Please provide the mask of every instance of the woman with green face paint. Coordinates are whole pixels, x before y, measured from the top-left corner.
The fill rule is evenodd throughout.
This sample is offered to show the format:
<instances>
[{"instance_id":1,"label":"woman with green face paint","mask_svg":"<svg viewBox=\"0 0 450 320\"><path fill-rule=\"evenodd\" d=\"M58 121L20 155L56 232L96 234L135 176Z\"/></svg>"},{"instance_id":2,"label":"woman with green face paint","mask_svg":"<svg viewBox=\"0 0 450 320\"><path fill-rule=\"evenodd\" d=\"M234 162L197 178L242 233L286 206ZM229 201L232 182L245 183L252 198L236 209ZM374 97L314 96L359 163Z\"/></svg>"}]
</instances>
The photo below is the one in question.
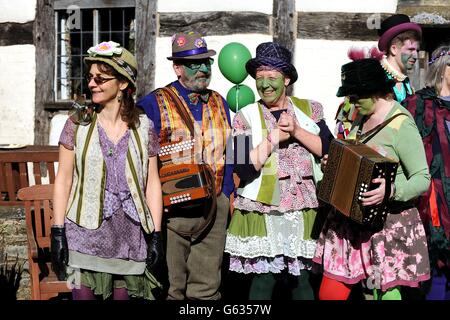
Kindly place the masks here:
<instances>
[{"instance_id":1,"label":"woman with green face paint","mask_svg":"<svg viewBox=\"0 0 450 320\"><path fill-rule=\"evenodd\" d=\"M418 287L420 283L429 279L430 272L426 238L424 229L417 209L414 205L414 199L427 190L430 182L430 176L419 132L409 112L395 101L391 89L395 82L387 78L378 60L373 58L355 60L342 66L342 85L338 91L337 96L346 96L350 103L354 103L362 117L353 123L348 138L355 139L358 131L365 133L397 114L404 113L393 120L376 134L366 143L381 154L399 163L399 167L389 195L388 216L383 227L375 229L357 224L333 209L328 216L318 242L317 249L313 261L322 265L324 274L319 293L319 298L325 300L343 300L347 299L354 284L362 280L368 288L377 290L374 297L384 300L401 300L399 286ZM363 193L362 206L379 205L385 198L386 188L384 178L376 178L371 181L379 187Z\"/></svg>"},{"instance_id":2,"label":"woman with green face paint","mask_svg":"<svg viewBox=\"0 0 450 320\"><path fill-rule=\"evenodd\" d=\"M228 231L225 251L230 253L230 271L253 275L249 296L250 299L271 299L274 287L277 281L288 281L292 289L290 293L293 299L314 299L314 295L308 279L312 263L311 259L315 250L316 241L312 236L312 230L318 205L314 175L314 164L327 151L332 135L326 126L321 105L315 101L286 96L287 87L297 80L297 72L291 62L291 53L285 48L273 42L259 44L255 58L246 63L247 72L256 80L256 88L261 99L256 103L242 109L234 116L233 127L235 166L235 172L240 179L240 184L234 204L234 211Z\"/></svg>"}]
</instances>

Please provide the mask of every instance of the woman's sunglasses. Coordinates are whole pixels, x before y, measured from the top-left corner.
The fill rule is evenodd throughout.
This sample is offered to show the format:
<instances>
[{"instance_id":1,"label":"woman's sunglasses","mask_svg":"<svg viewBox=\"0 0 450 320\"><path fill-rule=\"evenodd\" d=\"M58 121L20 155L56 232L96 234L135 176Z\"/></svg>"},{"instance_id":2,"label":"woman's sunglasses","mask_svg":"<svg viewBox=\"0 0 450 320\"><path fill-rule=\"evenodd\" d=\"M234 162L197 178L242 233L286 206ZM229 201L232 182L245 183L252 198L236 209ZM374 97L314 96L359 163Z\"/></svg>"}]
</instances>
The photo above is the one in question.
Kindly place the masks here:
<instances>
[{"instance_id":1,"label":"woman's sunglasses","mask_svg":"<svg viewBox=\"0 0 450 320\"><path fill-rule=\"evenodd\" d=\"M106 78L99 76L94 77L93 75L87 75L86 78L87 83L89 84L91 80L95 80L93 81L98 85L104 84L105 83L113 79L117 79L115 77L107 78Z\"/></svg>"}]
</instances>

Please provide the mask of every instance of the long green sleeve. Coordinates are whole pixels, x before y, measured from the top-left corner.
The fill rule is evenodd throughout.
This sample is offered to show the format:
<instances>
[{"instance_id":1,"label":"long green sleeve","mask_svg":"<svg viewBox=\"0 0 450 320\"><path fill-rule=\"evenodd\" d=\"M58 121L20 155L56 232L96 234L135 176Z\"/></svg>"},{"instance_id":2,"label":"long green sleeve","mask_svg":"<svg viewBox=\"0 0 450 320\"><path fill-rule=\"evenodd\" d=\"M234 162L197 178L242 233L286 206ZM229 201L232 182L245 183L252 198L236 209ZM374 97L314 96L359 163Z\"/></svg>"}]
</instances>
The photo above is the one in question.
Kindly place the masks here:
<instances>
[{"instance_id":1,"label":"long green sleeve","mask_svg":"<svg viewBox=\"0 0 450 320\"><path fill-rule=\"evenodd\" d=\"M419 132L412 118L409 117L403 121L397 133L395 140L396 140L394 148L400 161L399 171L396 177L395 184L396 191L395 194L395 200L402 201L407 201L417 197L429 189L430 181L430 176L423 145Z\"/></svg>"}]
</instances>

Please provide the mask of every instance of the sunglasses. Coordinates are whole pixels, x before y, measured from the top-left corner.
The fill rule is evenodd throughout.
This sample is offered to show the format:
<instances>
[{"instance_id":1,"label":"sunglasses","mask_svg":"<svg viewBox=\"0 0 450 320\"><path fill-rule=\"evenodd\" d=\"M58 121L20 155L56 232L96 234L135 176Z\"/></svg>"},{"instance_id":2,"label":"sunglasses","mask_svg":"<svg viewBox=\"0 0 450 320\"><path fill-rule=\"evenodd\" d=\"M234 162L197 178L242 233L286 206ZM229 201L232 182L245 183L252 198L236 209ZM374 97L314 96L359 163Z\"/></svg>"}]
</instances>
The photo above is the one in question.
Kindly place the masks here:
<instances>
[{"instance_id":1,"label":"sunglasses","mask_svg":"<svg viewBox=\"0 0 450 320\"><path fill-rule=\"evenodd\" d=\"M183 65L190 69L194 71L199 71L200 68L204 65L209 71L211 68L212 63L213 65L214 59L210 58L206 60L202 60L191 62L184 62Z\"/></svg>"},{"instance_id":2,"label":"sunglasses","mask_svg":"<svg viewBox=\"0 0 450 320\"><path fill-rule=\"evenodd\" d=\"M94 77L93 75L87 75L86 78L87 83L89 84L91 80L95 80L93 81L98 85L104 84L105 83L113 79L117 79L115 77L107 78L106 78L99 76Z\"/></svg>"}]
</instances>

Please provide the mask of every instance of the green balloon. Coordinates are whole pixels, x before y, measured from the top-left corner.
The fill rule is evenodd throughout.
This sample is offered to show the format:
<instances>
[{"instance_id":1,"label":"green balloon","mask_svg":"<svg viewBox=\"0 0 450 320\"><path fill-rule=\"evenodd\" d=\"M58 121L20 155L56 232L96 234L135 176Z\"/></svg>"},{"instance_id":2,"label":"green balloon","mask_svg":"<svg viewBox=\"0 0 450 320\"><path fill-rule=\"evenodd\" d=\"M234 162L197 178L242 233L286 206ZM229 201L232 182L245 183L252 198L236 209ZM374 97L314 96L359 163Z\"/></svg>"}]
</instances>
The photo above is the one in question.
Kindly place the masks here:
<instances>
[{"instance_id":1,"label":"green balloon","mask_svg":"<svg viewBox=\"0 0 450 320\"><path fill-rule=\"evenodd\" d=\"M237 85L233 87L228 91L226 99L232 111L236 112L249 104L254 103L255 101L255 97L254 93L251 88L245 85L241 84L242 85Z\"/></svg>"},{"instance_id":2,"label":"green balloon","mask_svg":"<svg viewBox=\"0 0 450 320\"><path fill-rule=\"evenodd\" d=\"M222 74L230 81L235 84L239 84L246 78L248 74L245 68L245 65L248 60L251 59L251 53L245 46L240 43L236 42L231 42L223 47L219 55L218 60L219 68Z\"/></svg>"}]
</instances>

